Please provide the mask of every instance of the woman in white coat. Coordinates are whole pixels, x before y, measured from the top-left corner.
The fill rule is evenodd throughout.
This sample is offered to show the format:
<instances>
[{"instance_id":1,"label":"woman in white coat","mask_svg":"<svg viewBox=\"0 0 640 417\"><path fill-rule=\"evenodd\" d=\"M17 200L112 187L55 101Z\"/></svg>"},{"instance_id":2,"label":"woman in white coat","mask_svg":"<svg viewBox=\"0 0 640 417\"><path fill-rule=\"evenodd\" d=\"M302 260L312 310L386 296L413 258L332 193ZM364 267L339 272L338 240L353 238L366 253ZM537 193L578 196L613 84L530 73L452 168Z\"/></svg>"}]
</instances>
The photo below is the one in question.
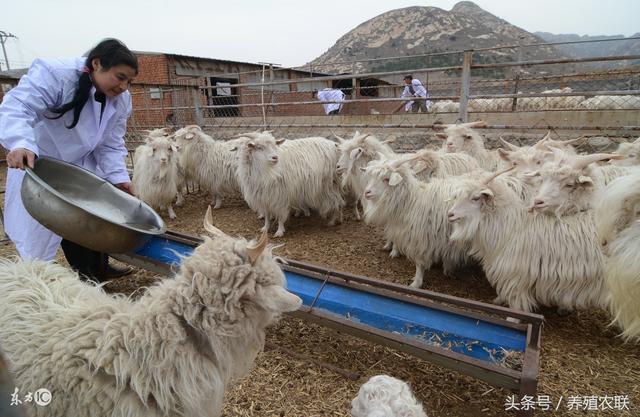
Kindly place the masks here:
<instances>
[{"instance_id":1,"label":"woman in white coat","mask_svg":"<svg viewBox=\"0 0 640 417\"><path fill-rule=\"evenodd\" d=\"M8 171L5 199L5 230L23 259L52 260L62 239L44 227L28 214L22 203L20 192L25 165L32 167L37 156L48 156L80 166L93 172L125 191L132 193L130 180L125 165L126 150L124 140L127 119L132 108L128 86L138 72L137 58L124 44L114 39L106 39L91 50L85 58L61 59L36 59L18 85L6 94L0 107L0 144L9 151L7 155ZM71 266L83 274L100 279L120 275L124 272L108 268L106 256L65 240L61 245Z\"/></svg>"}]
</instances>

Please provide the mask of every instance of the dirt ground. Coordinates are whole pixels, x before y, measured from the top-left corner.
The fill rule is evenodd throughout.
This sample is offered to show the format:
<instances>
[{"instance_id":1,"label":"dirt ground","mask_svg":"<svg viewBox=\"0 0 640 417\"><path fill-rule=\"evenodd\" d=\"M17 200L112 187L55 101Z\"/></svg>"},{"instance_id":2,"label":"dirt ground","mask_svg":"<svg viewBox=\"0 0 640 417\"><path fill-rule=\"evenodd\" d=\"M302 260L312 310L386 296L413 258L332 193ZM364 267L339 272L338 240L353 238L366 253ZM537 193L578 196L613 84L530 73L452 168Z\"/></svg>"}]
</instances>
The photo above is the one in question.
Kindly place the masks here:
<instances>
[{"instance_id":1,"label":"dirt ground","mask_svg":"<svg viewBox=\"0 0 640 417\"><path fill-rule=\"evenodd\" d=\"M285 316L280 323L268 330L266 351L260 355L252 372L227 392L224 416L349 416L350 400L355 397L360 385L373 375L388 374L409 382L419 400L423 402L430 417L451 416L515 416L515 411L505 411L505 402L511 393L399 352ZM559 402L558 411L537 411L536 415L563 416L581 415L640 416L640 349L637 345L625 344L617 338L615 329L608 327L609 316L603 311L583 311L561 318L551 309L540 312L547 318L543 330L538 395L549 396L553 410ZM329 227L319 218L293 218L288 222L285 236L274 241L286 244L275 253L293 259L305 261L352 273L409 285L414 272L414 265L405 258L391 259L381 248L383 243L379 231L354 219L350 210L345 210L345 221L341 226ZM437 268L426 275L423 288L489 303L496 295L477 266L460 272L455 279L445 278ZM241 199L226 199L221 209L214 211L214 224L230 235L258 236L261 223ZM198 193L188 196L185 206L176 208L178 219L166 222L169 229L191 234L203 234L202 219L208 204L208 198ZM570 397L593 397L629 396L629 411L570 411ZM136 275L122 278L107 284L107 291L129 293L142 290L159 278L140 270ZM360 378L352 380L326 367L318 365L318 361L357 374ZM0 257L14 256L16 252L10 243L0 244Z\"/></svg>"}]
</instances>

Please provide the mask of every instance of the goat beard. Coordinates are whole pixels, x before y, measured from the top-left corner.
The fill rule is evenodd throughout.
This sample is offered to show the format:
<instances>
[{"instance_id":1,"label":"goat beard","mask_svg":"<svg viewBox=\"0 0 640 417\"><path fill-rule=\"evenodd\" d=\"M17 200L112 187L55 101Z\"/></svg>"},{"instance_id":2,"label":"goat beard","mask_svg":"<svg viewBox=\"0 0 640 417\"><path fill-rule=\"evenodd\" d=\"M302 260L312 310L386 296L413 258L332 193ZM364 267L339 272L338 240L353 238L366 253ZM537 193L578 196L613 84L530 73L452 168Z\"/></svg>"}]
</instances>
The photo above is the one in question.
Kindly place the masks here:
<instances>
[{"instance_id":1,"label":"goat beard","mask_svg":"<svg viewBox=\"0 0 640 417\"><path fill-rule=\"evenodd\" d=\"M461 219L453 224L450 239L454 241L459 241L464 242L473 240L478 230L480 224L481 216L477 215Z\"/></svg>"}]
</instances>

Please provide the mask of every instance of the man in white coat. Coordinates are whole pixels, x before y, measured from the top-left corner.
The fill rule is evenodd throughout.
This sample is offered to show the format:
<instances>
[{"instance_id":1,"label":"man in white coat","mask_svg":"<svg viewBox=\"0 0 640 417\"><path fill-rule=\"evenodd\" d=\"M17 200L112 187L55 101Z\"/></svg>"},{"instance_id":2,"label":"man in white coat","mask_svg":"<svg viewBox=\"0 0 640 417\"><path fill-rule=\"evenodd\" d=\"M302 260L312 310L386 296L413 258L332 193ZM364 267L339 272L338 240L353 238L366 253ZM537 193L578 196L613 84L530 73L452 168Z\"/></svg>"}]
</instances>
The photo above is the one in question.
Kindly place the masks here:
<instances>
[{"instance_id":1,"label":"man in white coat","mask_svg":"<svg viewBox=\"0 0 640 417\"><path fill-rule=\"evenodd\" d=\"M319 100L326 103L323 104L325 111L326 115L338 115L342 108L342 103L339 103L345 100L345 93L339 89L325 88L316 92L317 98Z\"/></svg>"},{"instance_id":2,"label":"man in white coat","mask_svg":"<svg viewBox=\"0 0 640 417\"><path fill-rule=\"evenodd\" d=\"M124 143L127 119L132 108L128 85L138 71L137 57L123 44L115 39L107 39L98 44L85 58L43 60L36 59L18 85L6 94L0 107L0 144L9 151L7 155L8 171L5 199L5 230L23 259L52 260L62 239L44 227L28 214L22 203L20 192L25 165L33 166L36 156L47 156L80 166L93 172L127 192L133 192L124 159L127 153ZM100 254L65 240L62 247L71 266L87 276L95 275ZM107 277L116 276L124 271L109 269Z\"/></svg>"},{"instance_id":3,"label":"man in white coat","mask_svg":"<svg viewBox=\"0 0 640 417\"><path fill-rule=\"evenodd\" d=\"M401 96L402 97L419 97L426 98L428 97L428 93L426 89L418 79L414 79L411 74L404 77L405 87ZM428 100L414 100L404 103L405 111L410 111L414 113L420 111L424 113L428 113L428 108L432 103Z\"/></svg>"}]
</instances>

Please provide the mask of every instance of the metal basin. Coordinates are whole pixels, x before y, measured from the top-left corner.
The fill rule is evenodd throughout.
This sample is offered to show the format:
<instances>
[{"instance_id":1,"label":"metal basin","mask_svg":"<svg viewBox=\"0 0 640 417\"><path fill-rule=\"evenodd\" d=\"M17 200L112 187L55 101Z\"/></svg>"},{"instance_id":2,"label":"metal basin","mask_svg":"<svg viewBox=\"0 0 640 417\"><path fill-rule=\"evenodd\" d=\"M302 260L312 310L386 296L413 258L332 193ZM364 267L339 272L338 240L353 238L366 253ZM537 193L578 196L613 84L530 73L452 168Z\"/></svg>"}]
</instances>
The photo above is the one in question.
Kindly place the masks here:
<instances>
[{"instance_id":1,"label":"metal basin","mask_svg":"<svg viewBox=\"0 0 640 417\"><path fill-rule=\"evenodd\" d=\"M124 253L137 249L146 243L152 236L165 233L166 227L162 219L149 205L126 193L89 171L65 162L41 156L36 161L34 169L27 168L22 184L21 191L22 201L29 214L43 225L63 238L97 251L111 253Z\"/></svg>"}]
</instances>

